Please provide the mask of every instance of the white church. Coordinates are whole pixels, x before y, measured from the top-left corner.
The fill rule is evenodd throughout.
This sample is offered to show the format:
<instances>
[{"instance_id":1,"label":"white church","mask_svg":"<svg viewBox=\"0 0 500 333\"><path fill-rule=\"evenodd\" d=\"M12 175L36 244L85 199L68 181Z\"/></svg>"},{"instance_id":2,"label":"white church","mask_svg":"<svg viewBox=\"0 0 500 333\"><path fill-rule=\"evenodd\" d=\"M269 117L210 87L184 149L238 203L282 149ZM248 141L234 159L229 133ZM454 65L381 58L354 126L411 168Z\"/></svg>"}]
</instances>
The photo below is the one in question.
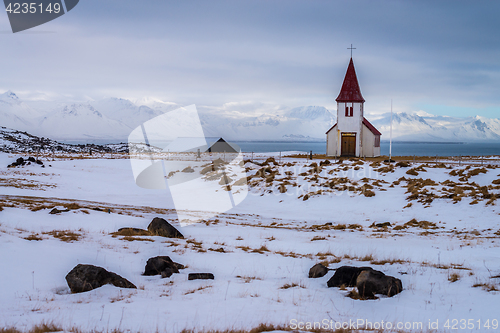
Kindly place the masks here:
<instances>
[{"instance_id":1,"label":"white church","mask_svg":"<svg viewBox=\"0 0 500 333\"><path fill-rule=\"evenodd\" d=\"M337 123L326 132L327 138L327 156L375 157L380 155L380 138L381 134L364 116L364 99L361 93L356 74L352 58L351 57L341 90L336 100L337 104Z\"/></svg>"}]
</instances>

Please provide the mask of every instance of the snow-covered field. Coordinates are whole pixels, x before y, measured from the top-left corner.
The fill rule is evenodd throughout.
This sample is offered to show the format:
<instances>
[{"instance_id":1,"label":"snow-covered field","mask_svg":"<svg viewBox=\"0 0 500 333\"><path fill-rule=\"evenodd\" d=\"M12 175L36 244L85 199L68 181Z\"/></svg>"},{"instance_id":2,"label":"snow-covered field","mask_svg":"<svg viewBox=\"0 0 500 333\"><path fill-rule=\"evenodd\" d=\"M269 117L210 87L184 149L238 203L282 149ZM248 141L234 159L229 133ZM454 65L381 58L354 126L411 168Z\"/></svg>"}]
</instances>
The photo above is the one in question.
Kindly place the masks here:
<instances>
[{"instance_id":1,"label":"snow-covered field","mask_svg":"<svg viewBox=\"0 0 500 333\"><path fill-rule=\"evenodd\" d=\"M249 329L265 322L296 329L320 323L328 331L350 322L365 323L409 331L428 331L430 323L440 331L497 331L500 318L498 307L500 290L500 249L500 169L497 165L438 167L421 163L408 166L398 166L354 160L338 164L287 158L278 165L273 162L245 163L251 191L243 202L231 210L202 222L180 228L168 190L144 190L135 185L129 159L65 159L45 161L45 169L36 164L14 168L4 168L20 156L1 153L0 158L0 208L0 264L2 268L0 290L0 327L14 327L24 330L42 322L52 322L66 329L145 332L179 332L186 328L201 331L237 328ZM369 266L402 280L404 291L391 298L381 296L376 300L357 300L347 297L349 290L327 287L326 283L334 272L317 279L308 279L309 268L320 261L334 268L344 265ZM109 285L82 294L71 294L64 277L78 263L92 264L116 273L134 283L139 289L121 289ZM123 227L145 228L157 216L171 221L184 235L186 239L169 239L155 236L113 237L112 233ZM147 258L165 254L188 268L166 279L142 275ZM187 274L193 272L212 272L216 279L188 281ZM68 212L49 214L53 207L70 208ZM390 227L374 226L389 221Z\"/></svg>"}]
</instances>

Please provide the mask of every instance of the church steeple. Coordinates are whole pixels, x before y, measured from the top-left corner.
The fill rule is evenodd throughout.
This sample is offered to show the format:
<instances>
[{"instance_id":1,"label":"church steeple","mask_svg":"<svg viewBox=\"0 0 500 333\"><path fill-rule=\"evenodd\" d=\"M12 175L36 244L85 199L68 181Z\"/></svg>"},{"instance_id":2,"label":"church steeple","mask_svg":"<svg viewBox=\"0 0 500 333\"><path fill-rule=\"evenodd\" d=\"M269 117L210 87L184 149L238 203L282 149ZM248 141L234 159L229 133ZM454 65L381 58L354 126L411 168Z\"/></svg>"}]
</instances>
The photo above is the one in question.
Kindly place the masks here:
<instances>
[{"instance_id":1,"label":"church steeple","mask_svg":"<svg viewBox=\"0 0 500 333\"><path fill-rule=\"evenodd\" d=\"M366 102L362 96L358 82L353 62L352 57L351 58L347 70L341 90L336 100L338 102L356 102L361 103Z\"/></svg>"}]
</instances>

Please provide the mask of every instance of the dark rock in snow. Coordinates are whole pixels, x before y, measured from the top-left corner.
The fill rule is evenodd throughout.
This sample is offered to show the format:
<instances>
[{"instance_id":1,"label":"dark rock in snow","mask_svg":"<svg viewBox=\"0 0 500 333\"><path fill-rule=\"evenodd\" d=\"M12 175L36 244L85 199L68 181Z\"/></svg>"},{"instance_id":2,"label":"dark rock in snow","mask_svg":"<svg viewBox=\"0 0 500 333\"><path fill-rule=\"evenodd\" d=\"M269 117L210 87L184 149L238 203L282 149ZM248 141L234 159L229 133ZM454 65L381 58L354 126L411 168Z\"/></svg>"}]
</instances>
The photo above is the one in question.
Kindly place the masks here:
<instances>
[{"instance_id":1,"label":"dark rock in snow","mask_svg":"<svg viewBox=\"0 0 500 333\"><path fill-rule=\"evenodd\" d=\"M69 209L62 210L56 209L58 208L54 208L48 213L51 214L58 214L64 212L69 212Z\"/></svg>"},{"instance_id":2,"label":"dark rock in snow","mask_svg":"<svg viewBox=\"0 0 500 333\"><path fill-rule=\"evenodd\" d=\"M9 168L12 167L22 166L26 164L26 161L21 157L20 156L17 160L9 165L8 166Z\"/></svg>"},{"instance_id":3,"label":"dark rock in snow","mask_svg":"<svg viewBox=\"0 0 500 333\"><path fill-rule=\"evenodd\" d=\"M136 288L136 286L122 277L112 272L110 272L101 267L94 266L92 265L78 264L67 274L65 278L72 293L77 293L89 291L100 287L107 284L111 284L117 287L124 288Z\"/></svg>"},{"instance_id":4,"label":"dark rock in snow","mask_svg":"<svg viewBox=\"0 0 500 333\"><path fill-rule=\"evenodd\" d=\"M369 227L373 227L382 228L391 227L391 223L389 222L384 222L380 223L374 223Z\"/></svg>"},{"instance_id":5,"label":"dark rock in snow","mask_svg":"<svg viewBox=\"0 0 500 333\"><path fill-rule=\"evenodd\" d=\"M145 267L145 271L143 275L149 276L156 275L162 275L162 277L168 277L175 273L179 273L179 269L184 269L184 265L177 263L173 262L168 256L159 256L148 259Z\"/></svg>"},{"instance_id":6,"label":"dark rock in snow","mask_svg":"<svg viewBox=\"0 0 500 333\"><path fill-rule=\"evenodd\" d=\"M372 270L372 267L360 267L346 266L342 266L337 268L334 275L330 279L327 283L327 287L340 287L343 285L347 287L355 287L358 276L362 271L367 270Z\"/></svg>"},{"instance_id":7,"label":"dark rock in snow","mask_svg":"<svg viewBox=\"0 0 500 333\"><path fill-rule=\"evenodd\" d=\"M206 279L214 279L214 275L211 273L190 273L188 276L188 280Z\"/></svg>"},{"instance_id":8,"label":"dark rock in snow","mask_svg":"<svg viewBox=\"0 0 500 333\"><path fill-rule=\"evenodd\" d=\"M170 277L173 273L177 273L175 272L170 268L167 268L161 272L161 276L162 278L166 278Z\"/></svg>"},{"instance_id":9,"label":"dark rock in snow","mask_svg":"<svg viewBox=\"0 0 500 333\"><path fill-rule=\"evenodd\" d=\"M387 276L382 272L374 270L365 270L360 272L357 278L356 286L358 290L359 295L364 298L375 298L374 294L379 294L391 297L401 292L403 289L401 280L391 276Z\"/></svg>"},{"instance_id":10,"label":"dark rock in snow","mask_svg":"<svg viewBox=\"0 0 500 333\"><path fill-rule=\"evenodd\" d=\"M155 217L149 225L148 229L153 235L165 237L170 238L184 238L184 236L174 227L165 220L166 219Z\"/></svg>"},{"instance_id":11,"label":"dark rock in snow","mask_svg":"<svg viewBox=\"0 0 500 333\"><path fill-rule=\"evenodd\" d=\"M323 265L319 263L317 264L315 264L309 271L309 278L317 278L325 276L328 272L328 268Z\"/></svg>"}]
</instances>

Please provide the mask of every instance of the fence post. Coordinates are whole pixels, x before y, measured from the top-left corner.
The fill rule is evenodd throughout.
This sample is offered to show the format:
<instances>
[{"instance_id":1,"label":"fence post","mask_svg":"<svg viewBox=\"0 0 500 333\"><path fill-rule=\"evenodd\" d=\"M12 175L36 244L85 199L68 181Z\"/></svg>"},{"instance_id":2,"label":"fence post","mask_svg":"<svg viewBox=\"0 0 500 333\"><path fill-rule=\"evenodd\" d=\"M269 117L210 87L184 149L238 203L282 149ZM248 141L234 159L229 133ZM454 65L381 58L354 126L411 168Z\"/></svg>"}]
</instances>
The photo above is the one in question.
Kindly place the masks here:
<instances>
[{"instance_id":1,"label":"fence post","mask_svg":"<svg viewBox=\"0 0 500 333\"><path fill-rule=\"evenodd\" d=\"M313 158L312 150L310 150L310 160L314 159Z\"/></svg>"}]
</instances>

